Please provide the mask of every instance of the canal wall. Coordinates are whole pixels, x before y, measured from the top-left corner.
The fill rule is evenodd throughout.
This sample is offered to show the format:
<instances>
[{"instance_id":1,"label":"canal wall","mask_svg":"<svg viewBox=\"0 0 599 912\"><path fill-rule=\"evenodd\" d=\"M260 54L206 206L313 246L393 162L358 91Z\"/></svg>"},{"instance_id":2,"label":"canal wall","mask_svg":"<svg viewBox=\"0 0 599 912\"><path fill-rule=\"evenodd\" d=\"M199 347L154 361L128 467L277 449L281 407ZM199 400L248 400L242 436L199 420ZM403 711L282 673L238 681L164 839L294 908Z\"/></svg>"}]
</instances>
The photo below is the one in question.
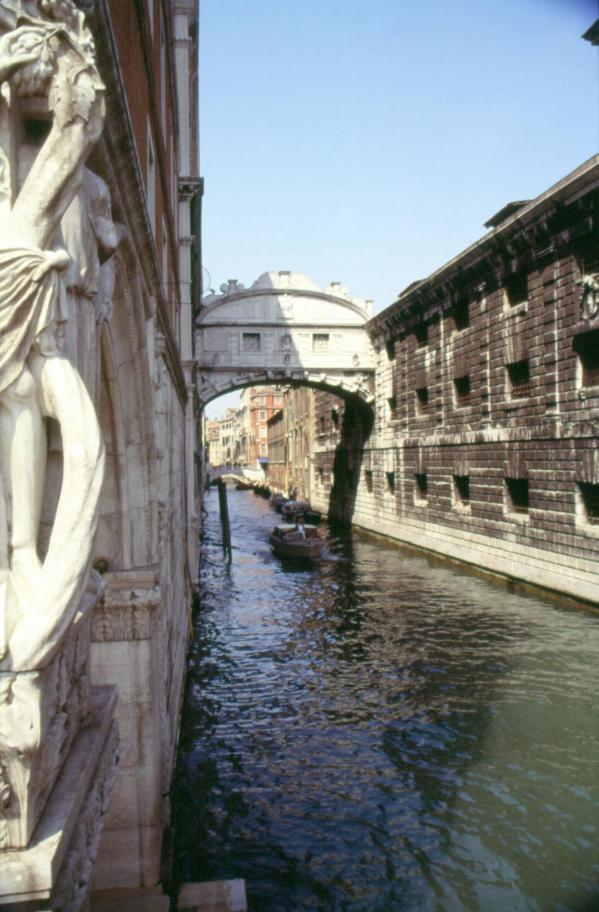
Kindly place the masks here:
<instances>
[{"instance_id":1,"label":"canal wall","mask_svg":"<svg viewBox=\"0 0 599 912\"><path fill-rule=\"evenodd\" d=\"M354 404L316 392L314 454L310 497L332 517L460 561L578 599L599 602L599 455L597 446L599 389L599 157L595 157L532 202L509 207L489 222L492 231L425 280L410 286L395 303L370 321L368 328L376 352L375 399L371 430Z\"/></svg>"}]
</instances>

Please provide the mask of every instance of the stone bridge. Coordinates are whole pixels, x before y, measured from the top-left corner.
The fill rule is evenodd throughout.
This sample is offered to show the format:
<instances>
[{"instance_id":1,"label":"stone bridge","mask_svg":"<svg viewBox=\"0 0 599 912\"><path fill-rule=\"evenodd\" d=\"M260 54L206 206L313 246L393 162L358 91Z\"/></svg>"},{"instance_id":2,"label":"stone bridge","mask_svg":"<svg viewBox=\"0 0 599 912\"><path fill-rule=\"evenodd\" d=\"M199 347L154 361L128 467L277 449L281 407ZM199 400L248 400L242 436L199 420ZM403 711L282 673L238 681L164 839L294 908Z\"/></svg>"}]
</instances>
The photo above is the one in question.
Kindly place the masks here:
<instances>
[{"instance_id":1,"label":"stone bridge","mask_svg":"<svg viewBox=\"0 0 599 912\"><path fill-rule=\"evenodd\" d=\"M196 320L196 355L198 394L202 406L220 395L247 386L265 384L273 385L310 386L341 396L354 396L371 405L374 395L374 356L365 326L371 315L371 302L350 297L341 283L333 282L323 290L304 274L281 271L264 273L248 289L233 279L221 287L221 293L204 297L202 310Z\"/></svg>"}]
</instances>

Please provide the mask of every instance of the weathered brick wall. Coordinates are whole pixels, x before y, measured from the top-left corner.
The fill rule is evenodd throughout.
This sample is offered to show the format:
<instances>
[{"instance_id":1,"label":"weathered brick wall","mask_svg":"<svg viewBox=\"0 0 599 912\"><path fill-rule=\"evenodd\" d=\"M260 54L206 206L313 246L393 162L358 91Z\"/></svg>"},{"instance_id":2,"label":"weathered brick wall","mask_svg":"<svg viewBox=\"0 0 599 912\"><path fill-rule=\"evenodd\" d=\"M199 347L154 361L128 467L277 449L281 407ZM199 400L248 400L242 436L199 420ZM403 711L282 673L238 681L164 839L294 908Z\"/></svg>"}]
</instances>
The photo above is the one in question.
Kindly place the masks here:
<instances>
[{"instance_id":1,"label":"weathered brick wall","mask_svg":"<svg viewBox=\"0 0 599 912\"><path fill-rule=\"evenodd\" d=\"M347 427L331 427L329 397L317 396L316 413L315 502L358 525L518 578L584 598L599 600L599 519L594 498L599 495L599 461L597 438L599 427L599 295L586 294L580 280L596 273L599 265L599 162L594 162L572 189L570 204L561 184L559 205L530 205L522 218L497 228L481 243L399 298L398 302L369 324L378 354L374 429L360 453Z\"/></svg>"}]
</instances>

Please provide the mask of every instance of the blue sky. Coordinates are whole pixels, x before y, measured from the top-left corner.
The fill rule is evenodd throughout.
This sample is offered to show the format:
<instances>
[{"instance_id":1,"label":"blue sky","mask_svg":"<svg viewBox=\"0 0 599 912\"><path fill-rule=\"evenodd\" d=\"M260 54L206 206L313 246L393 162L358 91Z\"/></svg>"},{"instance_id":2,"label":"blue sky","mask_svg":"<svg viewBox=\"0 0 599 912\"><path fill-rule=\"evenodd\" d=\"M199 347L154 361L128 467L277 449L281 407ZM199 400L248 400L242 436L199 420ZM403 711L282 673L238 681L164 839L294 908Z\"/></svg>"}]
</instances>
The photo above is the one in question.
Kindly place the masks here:
<instances>
[{"instance_id":1,"label":"blue sky","mask_svg":"<svg viewBox=\"0 0 599 912\"><path fill-rule=\"evenodd\" d=\"M352 0L202 0L200 46L201 172L204 177L203 250L206 289L233 277L249 285L264 271L283 269L305 272L321 285L340 279L354 295L375 300L375 312L389 305L403 287L437 268L485 232L482 224L509 200L534 197L599 150L599 51L579 37L599 15L599 0ZM209 405L208 415L220 414L223 399Z\"/></svg>"}]
</instances>

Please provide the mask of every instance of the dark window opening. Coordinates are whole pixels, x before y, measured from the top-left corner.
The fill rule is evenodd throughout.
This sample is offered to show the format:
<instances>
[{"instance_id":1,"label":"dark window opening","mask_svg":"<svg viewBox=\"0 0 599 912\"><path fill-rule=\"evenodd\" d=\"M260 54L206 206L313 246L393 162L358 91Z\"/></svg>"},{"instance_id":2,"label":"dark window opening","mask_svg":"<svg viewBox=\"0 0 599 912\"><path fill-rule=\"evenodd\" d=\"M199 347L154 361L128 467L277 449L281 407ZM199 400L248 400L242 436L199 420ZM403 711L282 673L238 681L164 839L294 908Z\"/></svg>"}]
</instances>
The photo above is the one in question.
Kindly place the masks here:
<instances>
[{"instance_id":1,"label":"dark window opening","mask_svg":"<svg viewBox=\"0 0 599 912\"><path fill-rule=\"evenodd\" d=\"M528 479L514 478L506 478L505 481L508 503L508 509L512 512L524 514L528 513L529 509L529 483Z\"/></svg>"},{"instance_id":2,"label":"dark window opening","mask_svg":"<svg viewBox=\"0 0 599 912\"><path fill-rule=\"evenodd\" d=\"M392 418L396 417L397 411L397 398L394 396L390 396L387 400L389 406L390 414Z\"/></svg>"},{"instance_id":3,"label":"dark window opening","mask_svg":"<svg viewBox=\"0 0 599 912\"><path fill-rule=\"evenodd\" d=\"M418 411L422 413L427 410L429 401L428 390L426 387L416 388L416 394Z\"/></svg>"},{"instance_id":4,"label":"dark window opening","mask_svg":"<svg viewBox=\"0 0 599 912\"><path fill-rule=\"evenodd\" d=\"M395 340L387 340L385 344L386 352L388 360L395 360Z\"/></svg>"},{"instance_id":5,"label":"dark window opening","mask_svg":"<svg viewBox=\"0 0 599 912\"><path fill-rule=\"evenodd\" d=\"M506 277L505 286L507 301L510 307L514 307L527 301L528 297L528 276L526 271L522 270L521 271L513 273Z\"/></svg>"},{"instance_id":6,"label":"dark window opening","mask_svg":"<svg viewBox=\"0 0 599 912\"><path fill-rule=\"evenodd\" d=\"M313 351L327 351L329 347L329 333L314 333L312 336L312 345Z\"/></svg>"},{"instance_id":7,"label":"dark window opening","mask_svg":"<svg viewBox=\"0 0 599 912\"><path fill-rule=\"evenodd\" d=\"M599 330L594 330L589 332L583 333L575 338L574 343L574 347L577 353L581 367L581 381L583 386L599 386Z\"/></svg>"},{"instance_id":8,"label":"dark window opening","mask_svg":"<svg viewBox=\"0 0 599 912\"><path fill-rule=\"evenodd\" d=\"M244 352L261 352L261 338L260 333L242 333L242 348Z\"/></svg>"},{"instance_id":9,"label":"dark window opening","mask_svg":"<svg viewBox=\"0 0 599 912\"><path fill-rule=\"evenodd\" d=\"M427 498L428 492L428 487L427 474L423 473L415 473L416 492L417 498L423 500Z\"/></svg>"},{"instance_id":10,"label":"dark window opening","mask_svg":"<svg viewBox=\"0 0 599 912\"><path fill-rule=\"evenodd\" d=\"M390 493L395 493L395 471L387 471L386 476L387 488Z\"/></svg>"},{"instance_id":11,"label":"dark window opening","mask_svg":"<svg viewBox=\"0 0 599 912\"><path fill-rule=\"evenodd\" d=\"M368 493L372 493L373 489L373 470L366 470L365 473L366 488Z\"/></svg>"},{"instance_id":12,"label":"dark window opening","mask_svg":"<svg viewBox=\"0 0 599 912\"><path fill-rule=\"evenodd\" d=\"M470 325L470 306L468 300L462 300L457 302L456 302L453 308L453 314L455 327L458 332L466 328Z\"/></svg>"},{"instance_id":13,"label":"dark window opening","mask_svg":"<svg viewBox=\"0 0 599 912\"><path fill-rule=\"evenodd\" d=\"M530 396L530 381L529 362L527 358L523 360L506 365L510 387L510 394L512 398L524 398Z\"/></svg>"},{"instance_id":14,"label":"dark window opening","mask_svg":"<svg viewBox=\"0 0 599 912\"><path fill-rule=\"evenodd\" d=\"M320 426L320 433L323 434L325 433L325 418L324 416L320 416L319 420Z\"/></svg>"},{"instance_id":15,"label":"dark window opening","mask_svg":"<svg viewBox=\"0 0 599 912\"><path fill-rule=\"evenodd\" d=\"M599 525L599 484L579 482L578 485L585 514L585 518L589 523Z\"/></svg>"},{"instance_id":16,"label":"dark window opening","mask_svg":"<svg viewBox=\"0 0 599 912\"><path fill-rule=\"evenodd\" d=\"M322 486L324 483L324 472L322 468L319 468L318 473L319 482Z\"/></svg>"},{"instance_id":17,"label":"dark window opening","mask_svg":"<svg viewBox=\"0 0 599 912\"><path fill-rule=\"evenodd\" d=\"M418 347L425 347L428 343L428 324L424 323L419 323L414 329L414 333Z\"/></svg>"},{"instance_id":18,"label":"dark window opening","mask_svg":"<svg viewBox=\"0 0 599 912\"><path fill-rule=\"evenodd\" d=\"M465 375L463 376L454 378L454 382L456 405L461 406L466 405L470 399L471 388L469 375Z\"/></svg>"},{"instance_id":19,"label":"dark window opening","mask_svg":"<svg viewBox=\"0 0 599 912\"><path fill-rule=\"evenodd\" d=\"M331 418L333 423L335 427L337 427L339 423L339 414L337 408L332 408L331 411Z\"/></svg>"},{"instance_id":20,"label":"dark window opening","mask_svg":"<svg viewBox=\"0 0 599 912\"><path fill-rule=\"evenodd\" d=\"M453 475L455 498L456 502L463 506L468 506L470 503L470 481L469 476L461 475Z\"/></svg>"}]
</instances>

